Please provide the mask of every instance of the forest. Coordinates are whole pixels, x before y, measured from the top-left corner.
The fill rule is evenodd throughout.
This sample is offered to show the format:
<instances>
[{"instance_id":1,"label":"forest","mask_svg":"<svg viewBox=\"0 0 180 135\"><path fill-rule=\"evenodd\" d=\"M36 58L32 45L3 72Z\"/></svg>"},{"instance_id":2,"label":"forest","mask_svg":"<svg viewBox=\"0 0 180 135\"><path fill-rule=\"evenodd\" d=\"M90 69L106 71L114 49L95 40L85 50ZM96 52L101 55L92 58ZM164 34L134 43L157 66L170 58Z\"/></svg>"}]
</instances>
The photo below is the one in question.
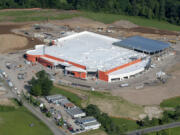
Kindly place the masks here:
<instances>
[{"instance_id":1,"label":"forest","mask_svg":"<svg viewBox=\"0 0 180 135\"><path fill-rule=\"evenodd\" d=\"M52 8L70 10L81 10L97 12L120 14L134 16L141 16L150 19L155 19L168 21L168 22L173 24L180 25L180 0L0 0L0 9L9 8L36 8L34 7L43 8Z\"/></svg>"}]
</instances>

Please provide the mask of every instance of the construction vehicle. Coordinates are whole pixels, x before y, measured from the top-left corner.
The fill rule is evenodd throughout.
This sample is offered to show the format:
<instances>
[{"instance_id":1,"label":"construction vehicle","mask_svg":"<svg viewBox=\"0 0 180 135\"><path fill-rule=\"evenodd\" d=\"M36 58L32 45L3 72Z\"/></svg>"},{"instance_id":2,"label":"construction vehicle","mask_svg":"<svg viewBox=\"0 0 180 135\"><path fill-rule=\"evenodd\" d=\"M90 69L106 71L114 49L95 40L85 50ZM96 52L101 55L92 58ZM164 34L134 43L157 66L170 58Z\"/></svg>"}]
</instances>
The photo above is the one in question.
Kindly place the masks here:
<instances>
[{"instance_id":1,"label":"construction vehicle","mask_svg":"<svg viewBox=\"0 0 180 135\"><path fill-rule=\"evenodd\" d=\"M171 44L176 44L176 41L174 40L170 40L167 42L173 43Z\"/></svg>"}]
</instances>

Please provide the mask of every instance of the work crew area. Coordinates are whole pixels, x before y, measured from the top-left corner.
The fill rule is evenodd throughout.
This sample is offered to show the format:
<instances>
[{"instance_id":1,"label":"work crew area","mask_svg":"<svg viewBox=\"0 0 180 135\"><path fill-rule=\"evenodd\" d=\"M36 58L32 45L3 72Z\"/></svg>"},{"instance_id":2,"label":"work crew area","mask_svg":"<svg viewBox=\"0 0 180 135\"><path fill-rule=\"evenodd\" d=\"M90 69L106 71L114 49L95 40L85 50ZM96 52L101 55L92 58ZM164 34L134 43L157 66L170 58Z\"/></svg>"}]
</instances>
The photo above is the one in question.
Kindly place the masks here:
<instances>
[{"instance_id":1,"label":"work crew area","mask_svg":"<svg viewBox=\"0 0 180 135\"><path fill-rule=\"evenodd\" d=\"M58 39L52 41L53 45L49 46L43 45L36 45L35 50L30 50L26 52L26 59L34 63L38 62L45 66L53 68L64 68L64 75L70 74L77 78L85 79L94 78L95 81L97 79L108 82L115 81L121 81L142 72L150 66L151 59L149 55L144 52L153 53L160 52L169 47L170 45L163 42L148 39L141 37L136 37L128 38L122 41L121 40L90 32L84 31L85 32L76 33L69 36ZM143 52L135 51L139 50Z\"/></svg>"}]
</instances>

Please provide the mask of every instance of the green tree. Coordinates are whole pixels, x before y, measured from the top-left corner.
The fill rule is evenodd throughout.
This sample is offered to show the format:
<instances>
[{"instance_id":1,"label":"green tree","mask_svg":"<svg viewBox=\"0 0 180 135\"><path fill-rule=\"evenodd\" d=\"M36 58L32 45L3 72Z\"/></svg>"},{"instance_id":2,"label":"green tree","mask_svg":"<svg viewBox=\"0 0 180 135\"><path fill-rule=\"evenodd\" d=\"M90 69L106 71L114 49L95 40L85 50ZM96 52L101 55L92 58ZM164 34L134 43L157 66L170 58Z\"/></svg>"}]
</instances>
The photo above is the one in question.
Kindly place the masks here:
<instances>
[{"instance_id":1,"label":"green tree","mask_svg":"<svg viewBox=\"0 0 180 135\"><path fill-rule=\"evenodd\" d=\"M169 122L169 113L166 111L163 112L162 122L165 123Z\"/></svg>"},{"instance_id":2,"label":"green tree","mask_svg":"<svg viewBox=\"0 0 180 135\"><path fill-rule=\"evenodd\" d=\"M42 89L40 84L39 83L35 83L37 84L32 85L31 92L32 95L36 96L40 96L42 93L41 94Z\"/></svg>"},{"instance_id":3,"label":"green tree","mask_svg":"<svg viewBox=\"0 0 180 135\"><path fill-rule=\"evenodd\" d=\"M160 0L160 6L159 17L160 19L164 19L165 17L165 0Z\"/></svg>"},{"instance_id":4,"label":"green tree","mask_svg":"<svg viewBox=\"0 0 180 135\"><path fill-rule=\"evenodd\" d=\"M48 80L50 79L46 77L42 82L42 86L41 84L42 88L42 95L45 96L49 95L51 90L53 86L53 84L51 80Z\"/></svg>"},{"instance_id":5,"label":"green tree","mask_svg":"<svg viewBox=\"0 0 180 135\"><path fill-rule=\"evenodd\" d=\"M177 106L175 109L174 116L175 114L175 119L179 119L180 117L180 106Z\"/></svg>"},{"instance_id":6,"label":"green tree","mask_svg":"<svg viewBox=\"0 0 180 135\"><path fill-rule=\"evenodd\" d=\"M45 96L49 95L51 90L52 90L53 86L53 84L51 80L50 80L48 76L50 76L43 70L41 71L37 73L36 72L36 77L37 79L34 78L34 77L29 81L30 89L30 93L35 96Z\"/></svg>"},{"instance_id":7,"label":"green tree","mask_svg":"<svg viewBox=\"0 0 180 135\"><path fill-rule=\"evenodd\" d=\"M63 118L62 118L58 121L57 125L58 123L58 126L63 126L64 122Z\"/></svg>"}]
</instances>

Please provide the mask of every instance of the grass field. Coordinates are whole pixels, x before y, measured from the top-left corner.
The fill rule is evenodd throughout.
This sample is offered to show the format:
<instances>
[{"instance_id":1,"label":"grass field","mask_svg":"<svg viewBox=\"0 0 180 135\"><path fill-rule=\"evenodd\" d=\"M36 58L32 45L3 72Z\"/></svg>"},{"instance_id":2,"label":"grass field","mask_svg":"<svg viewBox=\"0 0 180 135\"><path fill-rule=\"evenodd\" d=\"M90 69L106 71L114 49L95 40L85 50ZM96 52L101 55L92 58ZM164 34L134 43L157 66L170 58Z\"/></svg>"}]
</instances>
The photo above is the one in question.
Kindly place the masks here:
<instances>
[{"instance_id":1,"label":"grass field","mask_svg":"<svg viewBox=\"0 0 180 135\"><path fill-rule=\"evenodd\" d=\"M180 26L175 25L168 23L164 21L155 20L151 19L146 19L146 18L130 16L122 15L109 14L101 13L84 12L81 14L85 17L98 21L109 24L119 20L127 20L134 23L135 24L140 25L138 26L152 27L160 29L175 31L180 31Z\"/></svg>"},{"instance_id":2,"label":"grass field","mask_svg":"<svg viewBox=\"0 0 180 135\"><path fill-rule=\"evenodd\" d=\"M113 120L115 124L119 125L122 129L126 131L130 131L138 129L138 124L137 126L136 121L132 120L130 120L122 118L116 118L112 117L112 121Z\"/></svg>"},{"instance_id":3,"label":"grass field","mask_svg":"<svg viewBox=\"0 0 180 135\"><path fill-rule=\"evenodd\" d=\"M141 26L152 27L160 29L162 29L174 31L180 31L180 26L175 25L168 23L164 21L155 20L151 19L146 19L146 18L130 16L122 15L109 14L101 13L86 12L84 11L72 13L73 12L68 12L55 10L45 9L46 10L28 11L1 11L0 14L0 20L1 22L6 21L21 22L34 21L38 21L57 20L67 19L69 18L76 17L80 16L92 19L98 21L108 24L115 22L113 21L123 20L127 20L132 22L136 24Z\"/></svg>"},{"instance_id":4,"label":"grass field","mask_svg":"<svg viewBox=\"0 0 180 135\"><path fill-rule=\"evenodd\" d=\"M81 106L82 100L82 99L75 94L64 90L65 89L59 89L61 88L54 87L51 92L52 96L54 94L60 94L65 96L66 97L72 102L78 106Z\"/></svg>"},{"instance_id":5,"label":"grass field","mask_svg":"<svg viewBox=\"0 0 180 135\"><path fill-rule=\"evenodd\" d=\"M177 128L171 128L164 131L168 134L162 134L152 133L146 134L149 135L180 135L180 127L175 127Z\"/></svg>"},{"instance_id":6,"label":"grass field","mask_svg":"<svg viewBox=\"0 0 180 135\"><path fill-rule=\"evenodd\" d=\"M53 135L53 133L47 128L45 124L44 124L28 111L26 108L22 107L17 107L15 110L6 112L0 112L0 135ZM32 127L28 126L32 123L35 125Z\"/></svg>"},{"instance_id":7,"label":"grass field","mask_svg":"<svg viewBox=\"0 0 180 135\"><path fill-rule=\"evenodd\" d=\"M180 107L180 97L172 97L174 98L167 99L162 102L161 102L160 106L163 107L173 107L174 108L179 105Z\"/></svg>"}]
</instances>

